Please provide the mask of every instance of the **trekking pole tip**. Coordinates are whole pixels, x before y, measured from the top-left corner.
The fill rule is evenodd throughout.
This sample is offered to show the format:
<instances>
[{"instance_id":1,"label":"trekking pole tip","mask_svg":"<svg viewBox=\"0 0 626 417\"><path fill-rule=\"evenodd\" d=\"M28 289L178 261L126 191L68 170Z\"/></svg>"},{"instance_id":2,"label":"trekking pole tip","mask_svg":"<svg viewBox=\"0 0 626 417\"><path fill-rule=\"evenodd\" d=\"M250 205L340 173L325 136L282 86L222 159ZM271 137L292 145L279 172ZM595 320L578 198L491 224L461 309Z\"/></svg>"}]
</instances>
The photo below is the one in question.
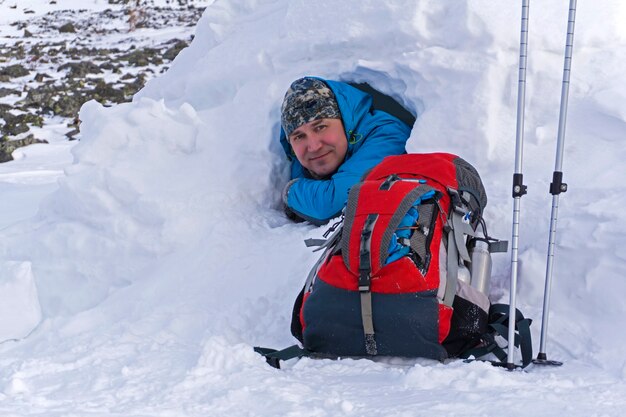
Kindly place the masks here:
<instances>
[{"instance_id":1,"label":"trekking pole tip","mask_svg":"<svg viewBox=\"0 0 626 417\"><path fill-rule=\"evenodd\" d=\"M536 359L531 362L536 365L558 366L563 366L563 362L558 361L554 360L548 360L547 358L547 354L543 352L539 352Z\"/></svg>"}]
</instances>

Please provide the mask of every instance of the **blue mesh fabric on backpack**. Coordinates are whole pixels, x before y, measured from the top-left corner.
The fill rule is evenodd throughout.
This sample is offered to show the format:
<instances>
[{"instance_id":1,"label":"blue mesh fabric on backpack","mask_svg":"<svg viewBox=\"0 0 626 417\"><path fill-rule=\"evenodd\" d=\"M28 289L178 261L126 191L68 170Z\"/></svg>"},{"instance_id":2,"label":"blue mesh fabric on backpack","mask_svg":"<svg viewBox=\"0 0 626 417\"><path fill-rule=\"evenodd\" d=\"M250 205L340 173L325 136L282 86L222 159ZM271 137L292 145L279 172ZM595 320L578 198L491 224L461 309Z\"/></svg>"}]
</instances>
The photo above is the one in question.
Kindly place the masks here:
<instances>
[{"instance_id":1,"label":"blue mesh fabric on backpack","mask_svg":"<svg viewBox=\"0 0 626 417\"><path fill-rule=\"evenodd\" d=\"M388 256L385 265L395 261L409 254L411 246L400 243L402 241L408 242L413 230L411 227L415 225L419 217L417 207L424 201L434 197L436 191L432 190L424 194L419 198L414 203L403 218L393 235L388 250Z\"/></svg>"}]
</instances>

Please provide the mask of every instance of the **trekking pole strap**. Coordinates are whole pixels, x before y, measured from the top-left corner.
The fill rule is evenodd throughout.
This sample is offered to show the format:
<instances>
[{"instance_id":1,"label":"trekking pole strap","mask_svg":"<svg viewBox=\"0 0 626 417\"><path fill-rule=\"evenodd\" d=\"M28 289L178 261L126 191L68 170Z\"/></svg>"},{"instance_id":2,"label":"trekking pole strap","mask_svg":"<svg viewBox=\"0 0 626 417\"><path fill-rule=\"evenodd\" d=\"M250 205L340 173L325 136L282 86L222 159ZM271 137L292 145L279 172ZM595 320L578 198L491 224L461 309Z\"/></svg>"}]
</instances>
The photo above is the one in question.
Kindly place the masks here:
<instances>
[{"instance_id":1,"label":"trekking pole strap","mask_svg":"<svg viewBox=\"0 0 626 417\"><path fill-rule=\"evenodd\" d=\"M269 348L258 347L254 347L254 351L264 356L268 364L276 369L280 369L280 360L284 361L296 358L306 357L310 356L310 352L308 350L304 349L297 345L294 345L287 348L280 350L273 349Z\"/></svg>"},{"instance_id":2,"label":"trekking pole strap","mask_svg":"<svg viewBox=\"0 0 626 417\"><path fill-rule=\"evenodd\" d=\"M483 345L466 351L458 356L462 359L467 359L473 356L475 358L479 358L488 354L494 354L501 362L505 362L507 357L507 353L496 343L494 335L489 333L482 336L484 344Z\"/></svg>"},{"instance_id":3,"label":"trekking pole strap","mask_svg":"<svg viewBox=\"0 0 626 417\"><path fill-rule=\"evenodd\" d=\"M463 359L467 359L472 356L476 358L479 358L488 354L494 354L502 364L506 363L508 354L504 349L497 344L495 337L499 335L505 339L509 344L509 350L514 346L520 348L522 359L522 368L527 367L532 361L533 356L532 351L532 342L530 330L531 319L525 318L520 311L516 308L515 321L515 328L518 333L514 335L514 339L512 343L509 340L508 330L509 316L508 312L509 306L504 304L493 304L490 309L490 322L488 326L492 331L481 336L483 343L481 346L463 352L459 357Z\"/></svg>"},{"instance_id":4,"label":"trekking pole strap","mask_svg":"<svg viewBox=\"0 0 626 417\"><path fill-rule=\"evenodd\" d=\"M514 339L512 343L509 339L510 330L509 327L510 322L509 317L509 306L502 304L494 304L490 310L490 318L494 315L499 316L494 322L488 325L509 342L509 349L512 349L511 344L516 347L519 347L522 355L522 368L527 367L532 361L532 339L530 328L532 320L524 317L520 310L516 308L514 321L515 325L514 330L517 330L517 334L514 333Z\"/></svg>"}]
</instances>

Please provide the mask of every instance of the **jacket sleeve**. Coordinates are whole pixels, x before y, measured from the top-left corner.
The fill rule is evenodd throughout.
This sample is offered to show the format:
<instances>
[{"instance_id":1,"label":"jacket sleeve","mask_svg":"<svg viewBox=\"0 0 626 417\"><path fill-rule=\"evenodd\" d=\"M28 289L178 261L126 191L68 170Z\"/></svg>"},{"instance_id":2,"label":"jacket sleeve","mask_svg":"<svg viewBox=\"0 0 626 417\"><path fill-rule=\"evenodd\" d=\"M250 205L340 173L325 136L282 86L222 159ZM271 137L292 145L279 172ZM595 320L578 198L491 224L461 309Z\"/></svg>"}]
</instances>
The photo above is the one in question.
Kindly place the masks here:
<instances>
[{"instance_id":1,"label":"jacket sleeve","mask_svg":"<svg viewBox=\"0 0 626 417\"><path fill-rule=\"evenodd\" d=\"M410 133L410 128L403 123L390 116L376 122L376 127L371 131L352 155L347 155L346 159L335 174L328 180L316 180L302 177L292 183L285 196L285 205L297 215L317 225L324 224L334 217L340 214L346 202L350 188L360 180L364 173L379 163L385 156L405 154L405 145ZM298 173L297 169L292 169L292 175Z\"/></svg>"}]
</instances>

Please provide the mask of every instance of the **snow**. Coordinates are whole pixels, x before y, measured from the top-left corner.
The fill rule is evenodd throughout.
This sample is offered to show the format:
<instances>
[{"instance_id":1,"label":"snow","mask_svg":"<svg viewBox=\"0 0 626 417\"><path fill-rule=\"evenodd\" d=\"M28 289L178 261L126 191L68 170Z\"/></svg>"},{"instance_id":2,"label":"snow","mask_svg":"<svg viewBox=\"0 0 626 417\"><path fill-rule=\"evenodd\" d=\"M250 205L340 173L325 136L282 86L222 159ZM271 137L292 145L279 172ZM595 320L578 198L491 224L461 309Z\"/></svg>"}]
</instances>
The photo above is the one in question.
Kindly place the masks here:
<instances>
[{"instance_id":1,"label":"snow","mask_svg":"<svg viewBox=\"0 0 626 417\"><path fill-rule=\"evenodd\" d=\"M414 152L444 151L460 154L481 171L490 200L486 214L492 235L510 240L519 42L520 6L486 1L357 1L218 0L207 8L196 29L196 37L165 74L154 79L129 103L107 108L90 101L80 110L82 141L59 147L38 145L20 150L17 160L0 165L0 294L1 300L0 413L10 416L331 416L502 415L619 416L626 406L626 365L623 328L626 258L621 249L626 231L623 138L626 131L625 96L626 6L615 0L598 7L583 1L578 8L563 172L570 191L561 195L547 356L566 362L561 368L533 366L526 372L509 372L486 364L386 358L375 360L299 360L275 370L251 350L254 345L285 347L295 342L288 332L292 303L317 256L302 245L302 239L320 236L326 228L288 222L279 208L280 190L287 180L288 167L277 140L280 101L291 80L306 74L368 83L397 98L419 115L407 148ZM522 199L518 301L526 315L532 317L535 353L538 347L551 199L548 190L554 165L567 11L563 1L531 4L524 166L528 195ZM509 255L495 256L491 300L508 302ZM0 2L2 17L11 2ZM59 2L68 7L79 7L79 2Z\"/></svg>"}]
</instances>

